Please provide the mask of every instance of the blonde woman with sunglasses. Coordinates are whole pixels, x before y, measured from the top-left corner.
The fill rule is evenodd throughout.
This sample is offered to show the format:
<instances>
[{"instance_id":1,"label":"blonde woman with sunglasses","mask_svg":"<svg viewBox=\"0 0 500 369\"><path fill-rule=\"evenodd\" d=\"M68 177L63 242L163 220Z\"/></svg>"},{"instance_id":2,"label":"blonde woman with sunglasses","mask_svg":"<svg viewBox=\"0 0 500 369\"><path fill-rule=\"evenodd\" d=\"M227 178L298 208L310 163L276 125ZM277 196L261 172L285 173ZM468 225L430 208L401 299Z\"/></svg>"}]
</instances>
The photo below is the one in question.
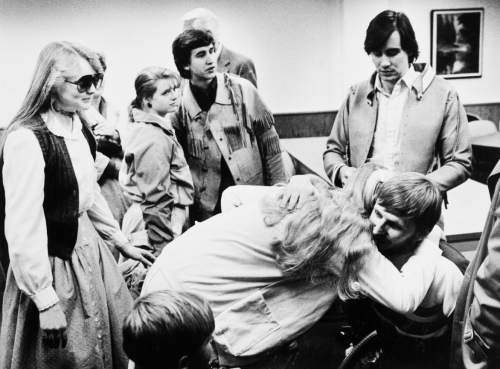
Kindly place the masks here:
<instances>
[{"instance_id":1,"label":"blonde woman with sunglasses","mask_svg":"<svg viewBox=\"0 0 500 369\"><path fill-rule=\"evenodd\" d=\"M122 254L149 264L154 257L146 251L135 249L121 232L100 192L94 167L95 143L92 135L77 113L90 107L93 94L102 82L102 72L96 53L84 47L67 42L55 42L47 45L40 54L30 88L19 111L8 128L1 155L0 216L2 247L7 248L10 260L4 297L2 324L0 330L0 369L57 368L126 368L127 362L121 343L121 324L131 308L132 300L108 247L115 246Z\"/></svg>"}]
</instances>

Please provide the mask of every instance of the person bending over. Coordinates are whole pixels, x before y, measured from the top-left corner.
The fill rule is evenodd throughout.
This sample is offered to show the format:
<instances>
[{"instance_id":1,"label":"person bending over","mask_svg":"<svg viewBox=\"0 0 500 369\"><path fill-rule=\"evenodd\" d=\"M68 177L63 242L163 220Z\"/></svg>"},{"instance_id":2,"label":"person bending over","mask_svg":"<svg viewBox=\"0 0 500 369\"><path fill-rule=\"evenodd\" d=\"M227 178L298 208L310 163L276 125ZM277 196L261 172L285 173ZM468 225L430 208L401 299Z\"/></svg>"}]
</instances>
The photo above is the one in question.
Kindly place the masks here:
<instances>
[{"instance_id":1,"label":"person bending over","mask_svg":"<svg viewBox=\"0 0 500 369\"><path fill-rule=\"evenodd\" d=\"M334 338L336 326L317 324L338 297L353 298L366 295L393 310L405 313L415 311L425 296L425 288L420 286L421 274L435 260L430 257L415 257L408 260L405 270L400 271L376 249L372 241L370 222L346 193L322 188L321 181L316 183L318 195L309 197L300 208L291 211L280 206L283 191L278 187L269 188L272 194L261 201L248 203L195 225L165 248L147 275L142 293L165 289L184 290L199 294L208 300L214 312L216 325L214 337L222 365L249 368L283 368L322 367L327 364L340 363L344 356L344 346ZM438 234L433 242L425 238L420 247L421 253L440 257L437 245L439 238ZM436 189L434 200L440 203L441 197Z\"/></svg>"},{"instance_id":2,"label":"person bending over","mask_svg":"<svg viewBox=\"0 0 500 369\"><path fill-rule=\"evenodd\" d=\"M368 297L378 293L376 291L389 277L383 274L385 269L382 264L387 261L379 256L384 255L407 276L411 289L415 292L406 312L400 311L396 305L391 306L391 299L398 299L397 292L382 304L348 303L347 310L356 319L354 341L369 333L371 329L378 328L380 336L387 340L386 347L398 347L399 351L391 350L391 356L385 355L384 360L398 360L401 365L417 364L424 368L426 363L432 362L437 365L446 366L446 355L437 355L440 351L447 352L449 344L450 318L454 310L457 296L463 276L461 267L465 259L455 250L445 245L441 245L443 249L438 248L440 229L434 226L441 210L440 194L435 185L421 174L413 173L395 175L371 163L362 166L351 179L346 189L363 211L365 217L370 219L374 241L381 252L366 260L365 268L380 269L379 276L360 273L359 278ZM232 186L225 191L222 198L223 211L227 212L236 207L259 201L273 189L260 186ZM302 176L302 180L292 177L292 182L299 183L306 187L321 180L313 176ZM358 320L374 310L378 313L360 324ZM388 343L398 341L398 346ZM412 345L422 349L413 350ZM380 294L377 299L385 299ZM405 300L401 294L401 303ZM433 242L422 242L426 239ZM281 191L277 187L273 191ZM393 353L399 354L394 358Z\"/></svg>"}]
</instances>

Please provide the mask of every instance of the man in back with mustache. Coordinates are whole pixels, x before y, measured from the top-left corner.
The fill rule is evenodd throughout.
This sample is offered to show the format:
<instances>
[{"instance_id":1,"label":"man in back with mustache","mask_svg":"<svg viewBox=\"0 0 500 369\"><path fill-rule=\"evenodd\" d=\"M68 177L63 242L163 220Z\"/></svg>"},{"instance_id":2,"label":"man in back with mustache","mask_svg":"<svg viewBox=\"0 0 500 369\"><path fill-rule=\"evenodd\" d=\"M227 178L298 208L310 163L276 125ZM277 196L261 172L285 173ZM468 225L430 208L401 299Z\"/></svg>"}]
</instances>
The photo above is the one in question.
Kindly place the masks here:
<instances>
[{"instance_id":1,"label":"man in back with mustache","mask_svg":"<svg viewBox=\"0 0 500 369\"><path fill-rule=\"evenodd\" d=\"M338 186L343 186L359 166L366 162L374 162L397 172L418 172L426 175L438 185L440 190L444 192L464 182L471 174L471 151L468 134L466 113L457 93L449 83L436 75L433 69L424 63L414 63L418 56L418 46L411 23L404 13L386 10L376 16L367 27L364 49L373 61L376 71L368 80L352 86L335 119L323 158L325 170L329 178Z\"/></svg>"}]
</instances>

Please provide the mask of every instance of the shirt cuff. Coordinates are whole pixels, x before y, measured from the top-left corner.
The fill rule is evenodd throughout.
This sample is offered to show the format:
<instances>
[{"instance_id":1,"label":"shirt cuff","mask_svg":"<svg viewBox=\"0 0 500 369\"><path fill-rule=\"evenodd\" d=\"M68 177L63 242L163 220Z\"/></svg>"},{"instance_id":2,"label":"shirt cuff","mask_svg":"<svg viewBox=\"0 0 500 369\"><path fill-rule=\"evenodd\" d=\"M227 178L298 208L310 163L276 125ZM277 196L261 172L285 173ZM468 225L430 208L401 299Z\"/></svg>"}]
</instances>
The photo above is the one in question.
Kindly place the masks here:
<instances>
[{"instance_id":1,"label":"shirt cuff","mask_svg":"<svg viewBox=\"0 0 500 369\"><path fill-rule=\"evenodd\" d=\"M35 294L31 296L31 298L37 307L39 311L42 311L48 309L60 301L53 287L50 286L43 289Z\"/></svg>"},{"instance_id":2,"label":"shirt cuff","mask_svg":"<svg viewBox=\"0 0 500 369\"><path fill-rule=\"evenodd\" d=\"M134 232L129 235L129 240L133 246L140 246L149 245L149 239L148 235L147 230L143 230L135 232Z\"/></svg>"},{"instance_id":3,"label":"shirt cuff","mask_svg":"<svg viewBox=\"0 0 500 369\"><path fill-rule=\"evenodd\" d=\"M128 238L120 231L118 231L114 233L112 237L112 240L116 248L117 247L124 246L130 242Z\"/></svg>"}]
</instances>

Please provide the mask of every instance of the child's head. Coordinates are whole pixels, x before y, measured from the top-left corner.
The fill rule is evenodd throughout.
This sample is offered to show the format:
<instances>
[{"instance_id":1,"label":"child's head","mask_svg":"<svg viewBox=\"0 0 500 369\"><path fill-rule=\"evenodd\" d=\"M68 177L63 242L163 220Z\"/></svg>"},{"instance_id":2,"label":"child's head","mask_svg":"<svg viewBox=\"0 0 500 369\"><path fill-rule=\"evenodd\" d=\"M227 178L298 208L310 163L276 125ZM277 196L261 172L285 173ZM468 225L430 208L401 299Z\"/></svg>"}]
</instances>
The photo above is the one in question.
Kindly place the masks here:
<instances>
[{"instance_id":1,"label":"child's head","mask_svg":"<svg viewBox=\"0 0 500 369\"><path fill-rule=\"evenodd\" d=\"M168 291L151 292L136 301L131 312L125 320L123 330L123 344L125 352L136 365L136 369L145 369L158 367L167 368L181 368L200 369L209 368L209 362L213 352L210 343L211 338L214 328L214 321L213 314L207 302L195 295L186 292Z\"/></svg>"}]
</instances>

